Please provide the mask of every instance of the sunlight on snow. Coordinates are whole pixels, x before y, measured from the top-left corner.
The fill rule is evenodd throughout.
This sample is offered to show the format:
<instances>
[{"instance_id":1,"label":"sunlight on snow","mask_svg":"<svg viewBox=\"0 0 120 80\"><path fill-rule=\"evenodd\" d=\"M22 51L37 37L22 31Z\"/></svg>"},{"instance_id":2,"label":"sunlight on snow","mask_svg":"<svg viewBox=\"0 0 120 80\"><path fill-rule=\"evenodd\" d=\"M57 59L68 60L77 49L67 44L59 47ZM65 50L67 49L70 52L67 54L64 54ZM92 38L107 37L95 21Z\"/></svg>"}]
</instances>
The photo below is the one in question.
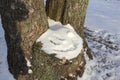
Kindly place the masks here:
<instances>
[{"instance_id":1,"label":"sunlight on snow","mask_svg":"<svg viewBox=\"0 0 120 80\"><path fill-rule=\"evenodd\" d=\"M54 20L48 19L49 25L49 29L41 36L40 37L37 41L38 42L42 41L41 42L43 43L42 50L49 54L55 54L55 58L56 57L60 59L64 58L65 57L67 59L71 59L77 57L80 53L83 47L83 41L81 37L77 34L70 24L64 25L63 25L59 22L55 22Z\"/></svg>"}]
</instances>

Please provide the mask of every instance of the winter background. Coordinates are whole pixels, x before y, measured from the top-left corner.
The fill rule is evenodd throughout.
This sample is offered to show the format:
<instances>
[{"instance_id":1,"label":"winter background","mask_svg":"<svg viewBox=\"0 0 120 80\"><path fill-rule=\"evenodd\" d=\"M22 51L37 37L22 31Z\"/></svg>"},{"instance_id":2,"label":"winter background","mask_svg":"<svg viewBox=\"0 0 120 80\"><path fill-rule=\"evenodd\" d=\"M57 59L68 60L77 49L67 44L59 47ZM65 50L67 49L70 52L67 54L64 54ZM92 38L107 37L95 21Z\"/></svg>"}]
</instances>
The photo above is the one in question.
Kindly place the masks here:
<instances>
[{"instance_id":1,"label":"winter background","mask_svg":"<svg viewBox=\"0 0 120 80\"><path fill-rule=\"evenodd\" d=\"M89 60L87 56L85 54L85 57L87 61L86 68L84 74L82 78L78 78L78 80L120 80L120 42L120 22L119 23L120 17L120 0L89 0L89 2L86 19L85 22L85 29L86 39L91 50L93 55L93 60ZM4 36L4 32L1 26L2 26L1 21L0 22L0 80L15 80L9 72L8 69L6 56L7 54L7 50L5 41Z\"/></svg>"}]
</instances>

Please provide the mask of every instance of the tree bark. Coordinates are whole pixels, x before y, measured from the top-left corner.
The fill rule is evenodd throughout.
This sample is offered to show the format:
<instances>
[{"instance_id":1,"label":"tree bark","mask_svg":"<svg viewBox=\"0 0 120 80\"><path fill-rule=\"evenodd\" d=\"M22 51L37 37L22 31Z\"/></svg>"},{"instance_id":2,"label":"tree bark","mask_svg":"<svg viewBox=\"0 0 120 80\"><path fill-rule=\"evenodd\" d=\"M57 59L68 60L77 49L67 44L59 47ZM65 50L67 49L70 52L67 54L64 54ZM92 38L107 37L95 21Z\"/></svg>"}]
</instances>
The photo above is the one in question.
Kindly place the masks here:
<instances>
[{"instance_id":1,"label":"tree bark","mask_svg":"<svg viewBox=\"0 0 120 80\"><path fill-rule=\"evenodd\" d=\"M32 55L31 57L32 51L32 46L36 40L42 33L46 31L48 27L47 26L47 18L45 13L43 0L34 0L34 2L31 0L0 0L0 12L2 21L2 25L5 32L5 37L7 44L7 51L8 55L7 56L9 69L12 74L13 74L16 79L21 80L29 80L28 71L29 67L26 64L27 62L25 58L26 58L31 61Z\"/></svg>"}]
</instances>

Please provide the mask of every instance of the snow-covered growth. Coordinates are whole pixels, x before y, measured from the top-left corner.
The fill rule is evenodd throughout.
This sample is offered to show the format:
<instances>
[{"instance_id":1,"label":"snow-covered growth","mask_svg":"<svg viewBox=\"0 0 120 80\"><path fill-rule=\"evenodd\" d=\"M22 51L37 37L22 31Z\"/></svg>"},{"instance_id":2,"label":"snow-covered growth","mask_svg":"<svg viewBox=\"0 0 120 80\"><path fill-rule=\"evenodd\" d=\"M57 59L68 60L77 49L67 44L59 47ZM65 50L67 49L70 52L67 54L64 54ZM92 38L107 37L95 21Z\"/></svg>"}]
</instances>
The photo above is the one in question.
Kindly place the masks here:
<instances>
[{"instance_id":1,"label":"snow-covered growth","mask_svg":"<svg viewBox=\"0 0 120 80\"><path fill-rule=\"evenodd\" d=\"M69 60L70 59L77 57L81 52L81 51L83 47L83 42L82 38L78 35L70 24L64 25L63 25L59 22L55 22L54 20L48 19L49 27L49 28L41 37L40 35L40 39L39 37L36 42L42 42L43 44L41 49L47 53L50 54L55 54L55 58L56 57L60 59L64 58L64 57Z\"/></svg>"}]
</instances>

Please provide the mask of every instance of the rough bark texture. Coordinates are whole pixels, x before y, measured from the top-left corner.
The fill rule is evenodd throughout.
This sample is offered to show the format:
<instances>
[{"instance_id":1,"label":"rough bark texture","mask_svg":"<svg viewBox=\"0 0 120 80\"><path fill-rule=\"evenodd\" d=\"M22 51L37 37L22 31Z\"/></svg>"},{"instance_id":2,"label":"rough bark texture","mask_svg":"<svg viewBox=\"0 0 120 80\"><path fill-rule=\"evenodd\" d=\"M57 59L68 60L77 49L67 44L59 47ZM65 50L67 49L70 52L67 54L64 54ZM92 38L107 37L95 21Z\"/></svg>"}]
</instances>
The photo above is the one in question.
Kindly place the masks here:
<instances>
[{"instance_id":1,"label":"rough bark texture","mask_svg":"<svg viewBox=\"0 0 120 80\"><path fill-rule=\"evenodd\" d=\"M49 17L53 19L58 21L62 19L61 18L63 17L64 10L66 5L66 0L47 0L46 5L46 12Z\"/></svg>"},{"instance_id":2,"label":"rough bark texture","mask_svg":"<svg viewBox=\"0 0 120 80\"><path fill-rule=\"evenodd\" d=\"M29 80L28 77L28 66L27 68L25 57L29 60L31 60L32 46L37 38L44 32L47 30L47 19L44 8L43 0L34 0L34 3L33 0L0 0L0 11L2 22L3 27L5 32L5 37L7 44L8 51L7 49L8 54L7 56L9 68L10 72L13 74L16 79L21 80ZM23 76L24 75L26 76Z\"/></svg>"}]
</instances>

